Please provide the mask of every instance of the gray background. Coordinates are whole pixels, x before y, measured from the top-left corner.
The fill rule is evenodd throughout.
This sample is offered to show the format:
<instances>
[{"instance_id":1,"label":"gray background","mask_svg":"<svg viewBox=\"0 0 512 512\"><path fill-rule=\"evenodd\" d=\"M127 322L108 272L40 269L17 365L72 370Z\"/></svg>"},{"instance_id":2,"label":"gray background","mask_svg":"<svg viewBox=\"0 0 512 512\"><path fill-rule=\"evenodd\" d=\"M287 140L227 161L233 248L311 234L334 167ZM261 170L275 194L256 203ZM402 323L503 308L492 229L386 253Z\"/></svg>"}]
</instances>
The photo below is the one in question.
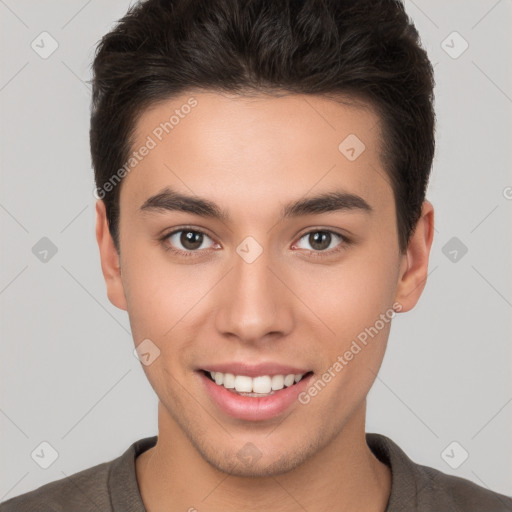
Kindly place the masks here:
<instances>
[{"instance_id":1,"label":"gray background","mask_svg":"<svg viewBox=\"0 0 512 512\"><path fill-rule=\"evenodd\" d=\"M1 174L0 219L2 230L0 290L1 317L0 398L0 501L120 455L134 440L157 433L157 400L134 354L127 313L116 309L107 299L94 232L93 178L88 145L90 87L87 83L95 44L127 10L127 0L52 1L0 0L1 33L0 120ZM468 479L502 493L512 495L512 360L511 355L512 309L511 256L512 195L511 154L512 95L511 50L512 0L406 1L406 7L417 27L436 70L437 152L427 198L435 205L436 227L427 285L415 310L395 317L383 366L369 396L367 431L389 435L413 460ZM45 440L58 452L58 459L47 469L42 469L30 455ZM43 263L32 250L46 236L58 250ZM48 51L51 41L40 33L46 31L59 43L56 51L45 60L31 48L32 40ZM470 44L467 50L455 58L463 47L454 30ZM448 466L459 464L465 449L470 455L457 469Z\"/></svg>"}]
</instances>

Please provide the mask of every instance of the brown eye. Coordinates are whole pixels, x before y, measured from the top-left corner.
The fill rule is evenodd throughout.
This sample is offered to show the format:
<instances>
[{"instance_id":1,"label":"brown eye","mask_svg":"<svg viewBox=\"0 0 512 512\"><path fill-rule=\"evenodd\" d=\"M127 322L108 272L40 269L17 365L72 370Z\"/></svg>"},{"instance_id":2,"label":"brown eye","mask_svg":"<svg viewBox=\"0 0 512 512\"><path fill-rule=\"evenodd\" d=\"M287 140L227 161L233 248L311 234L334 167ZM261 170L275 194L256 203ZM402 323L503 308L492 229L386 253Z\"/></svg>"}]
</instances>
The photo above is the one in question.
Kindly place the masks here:
<instances>
[{"instance_id":1,"label":"brown eye","mask_svg":"<svg viewBox=\"0 0 512 512\"><path fill-rule=\"evenodd\" d=\"M182 231L179 240L183 247L188 250L195 250L199 248L202 244L203 240L203 234L193 231Z\"/></svg>"},{"instance_id":2,"label":"brown eye","mask_svg":"<svg viewBox=\"0 0 512 512\"><path fill-rule=\"evenodd\" d=\"M176 230L164 236L161 240L163 242L166 249L177 253L182 254L202 252L203 249L211 248L214 243L210 237L201 231L190 229L179 229L181 230ZM204 243L210 239L210 247Z\"/></svg>"},{"instance_id":3,"label":"brown eye","mask_svg":"<svg viewBox=\"0 0 512 512\"><path fill-rule=\"evenodd\" d=\"M327 250L342 244L335 244L336 238L340 239L343 242L348 242L347 238L339 234L326 230L315 230L317 231L312 231L303 235L297 245L300 249L305 249L316 252L332 252ZM301 243L304 239L307 243L308 247L301 246Z\"/></svg>"},{"instance_id":4,"label":"brown eye","mask_svg":"<svg viewBox=\"0 0 512 512\"><path fill-rule=\"evenodd\" d=\"M317 231L319 232L310 233L309 236L308 241L312 247L316 250L320 250L320 251L324 250L328 248L331 242L331 235L329 232Z\"/></svg>"}]
</instances>

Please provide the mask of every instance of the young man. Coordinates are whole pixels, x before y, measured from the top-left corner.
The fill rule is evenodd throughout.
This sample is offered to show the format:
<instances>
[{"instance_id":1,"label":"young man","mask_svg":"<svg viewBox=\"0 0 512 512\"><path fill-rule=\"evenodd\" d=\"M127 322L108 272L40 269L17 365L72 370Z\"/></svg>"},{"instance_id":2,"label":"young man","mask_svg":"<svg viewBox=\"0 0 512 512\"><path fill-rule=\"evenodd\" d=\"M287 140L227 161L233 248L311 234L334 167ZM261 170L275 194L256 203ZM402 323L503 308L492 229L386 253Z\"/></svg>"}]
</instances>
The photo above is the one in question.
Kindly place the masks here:
<instances>
[{"instance_id":1,"label":"young man","mask_svg":"<svg viewBox=\"0 0 512 512\"><path fill-rule=\"evenodd\" d=\"M91 148L97 188L97 237L109 301L129 314L133 337L146 374L159 399L158 436L138 440L119 457L1 504L0 511L238 511L455 511L494 512L512 510L512 498L413 462L389 437L365 433L366 397L381 366L393 316L413 309L425 285L434 224L433 206L424 199L434 152L433 71L401 3L390 0L252 0L148 0L135 6L100 43L94 64Z\"/></svg>"}]
</instances>

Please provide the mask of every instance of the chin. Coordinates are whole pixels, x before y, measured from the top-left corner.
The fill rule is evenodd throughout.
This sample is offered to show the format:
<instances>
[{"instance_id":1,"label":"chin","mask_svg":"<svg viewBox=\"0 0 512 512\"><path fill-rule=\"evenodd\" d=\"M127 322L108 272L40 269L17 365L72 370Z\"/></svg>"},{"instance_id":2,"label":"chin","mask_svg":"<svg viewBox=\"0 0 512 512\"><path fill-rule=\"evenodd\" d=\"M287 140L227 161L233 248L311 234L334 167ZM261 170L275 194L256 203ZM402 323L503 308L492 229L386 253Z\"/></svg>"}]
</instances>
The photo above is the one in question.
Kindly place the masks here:
<instances>
[{"instance_id":1,"label":"chin","mask_svg":"<svg viewBox=\"0 0 512 512\"><path fill-rule=\"evenodd\" d=\"M204 460L217 470L230 476L241 477L261 478L278 476L296 470L322 448L319 443L310 443L307 447L303 445L278 449L269 449L265 452L258 449L255 444L248 442L238 450L234 449L232 445L224 449L218 445L214 447L210 445L206 446L196 444L196 449Z\"/></svg>"}]
</instances>

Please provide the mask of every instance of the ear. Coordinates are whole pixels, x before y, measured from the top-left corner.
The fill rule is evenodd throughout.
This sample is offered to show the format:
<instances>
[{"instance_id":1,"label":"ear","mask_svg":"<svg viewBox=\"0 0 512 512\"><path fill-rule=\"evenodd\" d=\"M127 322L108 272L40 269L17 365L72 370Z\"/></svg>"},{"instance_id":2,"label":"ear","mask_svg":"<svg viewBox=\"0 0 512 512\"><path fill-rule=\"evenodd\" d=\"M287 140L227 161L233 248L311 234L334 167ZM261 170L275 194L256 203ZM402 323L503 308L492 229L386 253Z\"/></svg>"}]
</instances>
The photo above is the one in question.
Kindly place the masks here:
<instances>
[{"instance_id":1,"label":"ear","mask_svg":"<svg viewBox=\"0 0 512 512\"><path fill-rule=\"evenodd\" d=\"M97 200L96 205L96 237L100 252L101 266L107 289L107 295L111 303L120 309L127 310L127 305L121 275L120 260L120 256L115 247L112 237L108 228L105 205L102 200Z\"/></svg>"},{"instance_id":2,"label":"ear","mask_svg":"<svg viewBox=\"0 0 512 512\"><path fill-rule=\"evenodd\" d=\"M410 240L405 255L404 253L400 264L399 279L395 296L395 300L402 306L395 311L404 312L411 310L417 303L425 286L428 273L428 265L434 230L434 209L430 202L425 200L422 205L421 214Z\"/></svg>"}]
</instances>

